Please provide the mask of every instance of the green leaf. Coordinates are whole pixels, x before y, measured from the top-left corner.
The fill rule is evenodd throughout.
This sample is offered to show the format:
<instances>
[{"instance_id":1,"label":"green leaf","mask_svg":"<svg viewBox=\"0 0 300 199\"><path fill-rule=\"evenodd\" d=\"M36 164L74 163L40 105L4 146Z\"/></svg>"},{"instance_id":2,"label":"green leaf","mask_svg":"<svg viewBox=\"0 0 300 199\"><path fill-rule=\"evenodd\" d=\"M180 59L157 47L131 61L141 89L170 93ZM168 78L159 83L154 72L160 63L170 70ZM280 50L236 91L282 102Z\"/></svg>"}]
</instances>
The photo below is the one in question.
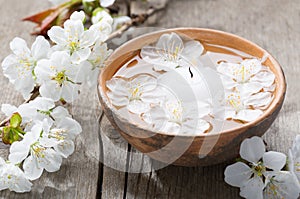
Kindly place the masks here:
<instances>
[{"instance_id":1,"label":"green leaf","mask_svg":"<svg viewBox=\"0 0 300 199\"><path fill-rule=\"evenodd\" d=\"M20 114L19 113L15 113L11 116L10 121L10 127L15 128L19 127L22 121L22 118Z\"/></svg>"},{"instance_id":2,"label":"green leaf","mask_svg":"<svg viewBox=\"0 0 300 199\"><path fill-rule=\"evenodd\" d=\"M18 131L17 131L14 129L10 127L4 127L2 133L2 140L4 144L12 144L14 142L19 140L19 135Z\"/></svg>"}]
</instances>

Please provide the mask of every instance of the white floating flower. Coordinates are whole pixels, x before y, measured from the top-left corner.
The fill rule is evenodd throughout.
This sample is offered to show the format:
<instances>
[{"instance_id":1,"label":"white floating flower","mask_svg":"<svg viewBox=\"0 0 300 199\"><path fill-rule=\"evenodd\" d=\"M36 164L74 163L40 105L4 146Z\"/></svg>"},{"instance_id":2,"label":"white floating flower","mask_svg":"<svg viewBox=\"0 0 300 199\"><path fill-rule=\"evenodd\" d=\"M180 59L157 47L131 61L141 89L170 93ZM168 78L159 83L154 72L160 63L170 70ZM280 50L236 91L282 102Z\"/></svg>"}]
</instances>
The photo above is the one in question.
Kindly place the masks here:
<instances>
[{"instance_id":1,"label":"white floating flower","mask_svg":"<svg viewBox=\"0 0 300 199\"><path fill-rule=\"evenodd\" d=\"M9 189L10 191L14 191L20 193L29 192L31 189L32 184L26 177L22 170L17 166L12 163L8 162L5 162L0 156L0 191L2 190Z\"/></svg>"},{"instance_id":2,"label":"white floating flower","mask_svg":"<svg viewBox=\"0 0 300 199\"><path fill-rule=\"evenodd\" d=\"M237 87L242 92L258 93L261 89L268 88L272 86L275 80L275 75L267 68L263 66L260 60L256 59L246 59L239 64L231 63L226 63L222 62L218 65L217 69L222 75L221 77L223 81L225 88L230 89Z\"/></svg>"},{"instance_id":3,"label":"white floating flower","mask_svg":"<svg viewBox=\"0 0 300 199\"><path fill-rule=\"evenodd\" d=\"M200 42L196 41L189 41L184 43L178 34L172 32L171 34L163 34L159 39L155 46L147 46L143 47L140 54L144 60L150 63L154 64L154 68L157 70L163 70L167 71L178 67L187 66L195 66L199 64L198 59L202 53L204 49Z\"/></svg>"},{"instance_id":4,"label":"white floating flower","mask_svg":"<svg viewBox=\"0 0 300 199\"><path fill-rule=\"evenodd\" d=\"M43 60L39 61L35 69L35 73L37 77L37 81L41 84L39 91L40 91L41 96L53 99L54 101L58 101L62 98L68 102L72 102L74 100L78 97L79 86L78 84L83 78L83 74L79 72L79 66L72 65L68 53L61 51L57 51L52 54L50 60Z\"/></svg>"},{"instance_id":5,"label":"white floating flower","mask_svg":"<svg viewBox=\"0 0 300 199\"><path fill-rule=\"evenodd\" d=\"M207 113L198 113L196 106L192 106L187 104L183 105L181 101L167 101L161 106L157 105L151 108L149 111L142 115L143 119L148 123L149 123L151 127L158 131L163 132L169 133L173 133L192 134L190 135L198 134L202 134L210 128L210 124L204 120L199 117L200 114L205 115Z\"/></svg>"},{"instance_id":6,"label":"white floating flower","mask_svg":"<svg viewBox=\"0 0 300 199\"><path fill-rule=\"evenodd\" d=\"M288 171L280 171L278 172L268 172L267 176L268 180L268 182L264 191L264 198L271 199L295 199L299 197L300 191L300 185L297 179L294 174Z\"/></svg>"},{"instance_id":7,"label":"white floating flower","mask_svg":"<svg viewBox=\"0 0 300 199\"><path fill-rule=\"evenodd\" d=\"M85 66L86 67L82 68L85 77L85 81L88 85L90 87L95 87L97 84L97 79L101 68L103 68L105 60L109 57L112 52L112 50L107 48L107 44L102 42L98 41L93 48L92 52L88 60L90 64Z\"/></svg>"},{"instance_id":8,"label":"white floating flower","mask_svg":"<svg viewBox=\"0 0 300 199\"><path fill-rule=\"evenodd\" d=\"M248 161L250 166L242 162L238 162L227 167L224 173L225 175L225 182L233 186L238 187L241 189L240 195L248 199L263 199L263 190L268 182L264 182L263 179L268 177L267 169L272 171L279 172L283 168L286 163L286 155L278 152L270 151L265 153L265 146L262 139L256 136L249 139L245 139L242 143L240 149L240 155L244 160Z\"/></svg>"},{"instance_id":9,"label":"white floating flower","mask_svg":"<svg viewBox=\"0 0 300 199\"><path fill-rule=\"evenodd\" d=\"M64 29L58 26L54 26L48 31L48 35L53 42L56 43L55 49L60 50L64 50L70 54L72 62L76 63L80 63L88 58L91 52L91 48L94 44L97 38L97 34L94 30L90 29L88 30L84 30L83 22L79 16L80 20L73 20L72 19L68 20L64 23ZM74 16L75 19L79 17ZM80 13L74 13L77 15Z\"/></svg>"},{"instance_id":10,"label":"white floating flower","mask_svg":"<svg viewBox=\"0 0 300 199\"><path fill-rule=\"evenodd\" d=\"M16 90L21 92L21 93L26 100L30 97L30 94L33 89L35 85L35 80L34 69L38 60L45 58L47 58L48 54L50 51L50 45L48 41L42 36L38 36L30 49L27 46L26 42L22 39L17 37L13 39L10 43L10 47L13 52L14 53L6 57L2 63L3 73L15 87Z\"/></svg>"},{"instance_id":11,"label":"white floating flower","mask_svg":"<svg viewBox=\"0 0 300 199\"><path fill-rule=\"evenodd\" d=\"M263 110L259 110L265 108L269 105L272 100L272 94L269 92L262 92L255 94L241 94L240 92L237 91L233 92L225 93L225 99L226 103L225 110L225 119L232 119L244 121L248 122L252 121L256 119L263 114Z\"/></svg>"},{"instance_id":12,"label":"white floating flower","mask_svg":"<svg viewBox=\"0 0 300 199\"><path fill-rule=\"evenodd\" d=\"M86 17L85 18L85 14L84 11L76 11L72 13L70 17L70 20L76 21L77 20L84 22Z\"/></svg>"},{"instance_id":13,"label":"white floating flower","mask_svg":"<svg viewBox=\"0 0 300 199\"><path fill-rule=\"evenodd\" d=\"M21 163L24 159L23 167L26 177L31 180L34 180L40 177L44 169L49 172L53 172L58 171L62 162L62 158L58 152L51 148L43 146L40 142L40 136L45 130L45 132L49 131L51 124L49 124L47 120L44 120L43 124L36 124L33 128L32 126L31 132L27 132L24 136L23 140L14 142L13 143L10 148L10 152L9 159L14 164Z\"/></svg>"},{"instance_id":14,"label":"white floating flower","mask_svg":"<svg viewBox=\"0 0 300 199\"><path fill-rule=\"evenodd\" d=\"M126 106L130 112L139 114L145 112L151 107L148 106L152 103L157 103L160 98L160 93L155 91L157 85L157 81L154 77L147 75L140 75L136 77L127 80L120 78L113 78L107 81L106 84L110 91L107 94L113 105L118 107L122 107Z\"/></svg>"}]
</instances>

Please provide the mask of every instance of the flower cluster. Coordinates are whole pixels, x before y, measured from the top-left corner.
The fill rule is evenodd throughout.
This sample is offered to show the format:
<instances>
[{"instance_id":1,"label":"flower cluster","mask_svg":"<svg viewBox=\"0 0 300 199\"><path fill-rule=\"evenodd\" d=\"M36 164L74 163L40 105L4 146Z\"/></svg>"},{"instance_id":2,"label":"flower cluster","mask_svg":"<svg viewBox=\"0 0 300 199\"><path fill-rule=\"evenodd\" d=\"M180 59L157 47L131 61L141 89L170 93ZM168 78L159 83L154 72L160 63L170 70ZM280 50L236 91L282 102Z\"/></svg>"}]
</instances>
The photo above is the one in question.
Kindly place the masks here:
<instances>
[{"instance_id":1,"label":"flower cluster","mask_svg":"<svg viewBox=\"0 0 300 199\"><path fill-rule=\"evenodd\" d=\"M1 189L9 189L12 191L21 192L30 191L31 185L30 180L34 180L40 177L44 169L49 172L58 171L62 162L62 158L66 158L74 152L74 139L82 130L80 124L72 118L68 112L64 107L58 106L56 107L54 102L51 98L38 97L30 102L17 107L7 104L3 104L1 110L10 119L7 124L3 129L2 138L3 142L11 144L9 157L6 162L0 157L1 167L0 179ZM18 167L22 165L23 171Z\"/></svg>"},{"instance_id":2,"label":"flower cluster","mask_svg":"<svg viewBox=\"0 0 300 199\"><path fill-rule=\"evenodd\" d=\"M240 150L241 161L228 166L225 171L225 181L232 186L239 187L241 196L248 199L257 199L270 198L279 199L283 198L288 199L295 199L299 197L300 191L300 186L299 179L300 181L298 166L299 168L299 153L300 155L299 144L300 136L298 135L289 153L289 157L282 153L273 151L266 152L265 146L263 140L259 137L254 137L244 140L241 145Z\"/></svg>"},{"instance_id":3,"label":"flower cluster","mask_svg":"<svg viewBox=\"0 0 300 199\"><path fill-rule=\"evenodd\" d=\"M183 42L179 35L175 33L163 34L155 46L146 46L142 48L140 54L142 58L136 58L135 61L153 68L150 72L152 74L145 74L141 73L128 77L117 75L105 83L109 91L107 94L111 102L116 108L121 109L125 107L129 112L138 115L142 121L146 122L150 128L156 131L168 133L199 134L206 132L210 128L210 124L202 118L209 113L208 105L203 105L201 111L198 111L197 106L204 104L200 96L196 99L194 103L177 94L184 91L184 89L192 87L190 90L191 94L198 92L203 93L208 93L205 86L199 86L201 80L200 75L194 67L197 63L198 59L204 49L200 42L196 41ZM168 85L170 80L182 81L183 87L174 93L172 87L176 84ZM191 74L196 77L191 79Z\"/></svg>"},{"instance_id":4,"label":"flower cluster","mask_svg":"<svg viewBox=\"0 0 300 199\"><path fill-rule=\"evenodd\" d=\"M233 119L247 122L252 121L258 118L268 106L272 100L275 87L275 75L271 72L269 68L262 65L262 61L255 58L251 59L246 59L239 63L228 63L222 62L218 65L217 70L220 74L225 90L225 119Z\"/></svg>"},{"instance_id":5,"label":"flower cluster","mask_svg":"<svg viewBox=\"0 0 300 199\"><path fill-rule=\"evenodd\" d=\"M0 190L8 189L17 192L26 192L31 190L32 183L30 181L38 179L42 175L43 171L54 172L60 169L63 158L66 158L73 153L75 148L74 139L82 130L80 124L72 118L67 109L61 106L56 106L60 102L72 102L77 98L80 91L83 86L93 88L96 86L98 74L105 61L112 51L108 49L105 42L112 30L112 22L107 23L111 18L108 13L104 22L104 18L95 22L89 29L85 29L83 22L85 19L85 15L83 11L79 12L75 11L64 24L64 27L54 26L48 31L48 36L54 45L52 46L43 36L38 36L30 49L22 38L16 38L10 43L10 47L13 53L5 58L2 64L3 73L21 94L27 102L17 107L7 104L3 104L1 110L7 117L6 121L1 123L2 142L11 145L9 150L10 152L7 161L0 157ZM101 11L102 14L107 11Z\"/></svg>"}]
</instances>

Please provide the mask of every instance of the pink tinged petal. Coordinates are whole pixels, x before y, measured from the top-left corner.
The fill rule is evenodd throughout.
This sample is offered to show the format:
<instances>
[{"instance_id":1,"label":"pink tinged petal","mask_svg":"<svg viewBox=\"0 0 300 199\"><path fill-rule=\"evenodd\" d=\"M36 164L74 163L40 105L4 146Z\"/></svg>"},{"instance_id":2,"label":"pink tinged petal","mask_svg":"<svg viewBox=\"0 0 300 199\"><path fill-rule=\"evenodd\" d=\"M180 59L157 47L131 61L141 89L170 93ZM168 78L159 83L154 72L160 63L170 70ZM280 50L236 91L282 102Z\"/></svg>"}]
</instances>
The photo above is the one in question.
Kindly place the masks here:
<instances>
[{"instance_id":1,"label":"pink tinged petal","mask_svg":"<svg viewBox=\"0 0 300 199\"><path fill-rule=\"evenodd\" d=\"M62 87L61 98L62 98L67 102L72 102L76 99L78 98L79 94L78 95L79 90L79 86L75 84L71 83L65 83Z\"/></svg>"},{"instance_id":2,"label":"pink tinged petal","mask_svg":"<svg viewBox=\"0 0 300 199\"><path fill-rule=\"evenodd\" d=\"M245 182L241 188L240 195L248 199L263 199L263 190L265 186L261 178L257 176L253 176L255 177L251 178L246 182Z\"/></svg>"},{"instance_id":3,"label":"pink tinged petal","mask_svg":"<svg viewBox=\"0 0 300 199\"><path fill-rule=\"evenodd\" d=\"M64 140L64 141L55 146L54 147L55 151L59 153L62 157L66 158L74 152L75 146L73 141L69 140Z\"/></svg>"},{"instance_id":4,"label":"pink tinged petal","mask_svg":"<svg viewBox=\"0 0 300 199\"><path fill-rule=\"evenodd\" d=\"M58 26L54 26L47 32L49 33L47 33L50 39L55 43L59 45L63 46L67 45L67 38L68 38L66 34L65 35L65 30L62 28Z\"/></svg>"},{"instance_id":5,"label":"pink tinged petal","mask_svg":"<svg viewBox=\"0 0 300 199\"><path fill-rule=\"evenodd\" d=\"M43 171L43 167L42 167L38 164L38 160L34 157L32 155L25 159L25 160L23 164L23 167L26 177L31 180L35 180L39 178L40 178L41 174L42 176Z\"/></svg>"},{"instance_id":6,"label":"pink tinged petal","mask_svg":"<svg viewBox=\"0 0 300 199\"><path fill-rule=\"evenodd\" d=\"M20 57L25 58L29 57L30 55L30 51L28 47L27 48L27 44L26 41L18 37L14 38L10 43L10 47L14 54L15 54Z\"/></svg>"},{"instance_id":7,"label":"pink tinged petal","mask_svg":"<svg viewBox=\"0 0 300 199\"><path fill-rule=\"evenodd\" d=\"M6 116L10 116L14 113L17 112L17 107L14 106L9 104L2 104L1 109L1 110Z\"/></svg>"},{"instance_id":8,"label":"pink tinged petal","mask_svg":"<svg viewBox=\"0 0 300 199\"><path fill-rule=\"evenodd\" d=\"M47 149L44 151L45 155L45 156L41 158L39 158L41 167L45 168L46 171L50 172L54 172L59 170L62 162L62 158L57 152L52 149Z\"/></svg>"},{"instance_id":9,"label":"pink tinged petal","mask_svg":"<svg viewBox=\"0 0 300 199\"><path fill-rule=\"evenodd\" d=\"M241 120L243 121L250 122L255 120L264 113L263 112L263 111L257 109L255 110L250 109L247 109L239 111L236 115L233 116L233 119Z\"/></svg>"},{"instance_id":10,"label":"pink tinged petal","mask_svg":"<svg viewBox=\"0 0 300 199\"><path fill-rule=\"evenodd\" d=\"M108 7L112 5L114 5L112 4L116 1L114 0L100 0L100 5L103 7Z\"/></svg>"},{"instance_id":11,"label":"pink tinged petal","mask_svg":"<svg viewBox=\"0 0 300 199\"><path fill-rule=\"evenodd\" d=\"M287 158L285 154L278 152L273 151L269 151L269 152L264 153L263 158L264 165L268 168L273 170L274 171L278 171L282 169L286 163Z\"/></svg>"},{"instance_id":12,"label":"pink tinged petal","mask_svg":"<svg viewBox=\"0 0 300 199\"><path fill-rule=\"evenodd\" d=\"M263 156L263 155L265 152L265 146L263 141L262 138L255 136L254 137L245 139L242 143L240 149L240 155L243 159L253 163L257 163Z\"/></svg>"},{"instance_id":13,"label":"pink tinged petal","mask_svg":"<svg viewBox=\"0 0 300 199\"><path fill-rule=\"evenodd\" d=\"M238 187L242 187L250 178L253 173L253 172L249 166L244 163L240 162L238 162L228 166L227 166L224 173L225 177L225 182L232 186Z\"/></svg>"},{"instance_id":14,"label":"pink tinged petal","mask_svg":"<svg viewBox=\"0 0 300 199\"><path fill-rule=\"evenodd\" d=\"M31 49L32 55L36 60L41 60L39 59L47 58L48 53L50 50L50 45L48 41L42 36L38 36L33 44Z\"/></svg>"}]
</instances>

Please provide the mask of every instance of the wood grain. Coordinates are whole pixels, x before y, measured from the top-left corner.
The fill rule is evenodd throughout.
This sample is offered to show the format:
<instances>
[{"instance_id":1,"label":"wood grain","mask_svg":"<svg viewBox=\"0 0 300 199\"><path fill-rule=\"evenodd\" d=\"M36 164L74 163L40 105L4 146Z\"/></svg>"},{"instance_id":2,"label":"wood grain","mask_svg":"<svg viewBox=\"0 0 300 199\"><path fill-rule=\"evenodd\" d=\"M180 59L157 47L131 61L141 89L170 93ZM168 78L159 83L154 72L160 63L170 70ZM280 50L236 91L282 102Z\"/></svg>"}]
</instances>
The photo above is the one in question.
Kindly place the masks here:
<instances>
[{"instance_id":1,"label":"wood grain","mask_svg":"<svg viewBox=\"0 0 300 199\"><path fill-rule=\"evenodd\" d=\"M110 125L104 116L99 125L97 121L101 113L98 103L93 91L84 91L81 99L75 103L73 111L75 118L79 120L83 126L84 132L78 137L76 151L62 166L61 171L54 173L45 173L40 180L34 182L34 187L31 193L23 195L11 193L7 191L0 192L0 198L102 198L106 199L119 198L137 199L168 198L232 199L239 198L239 190L229 186L223 181L223 174L226 164L207 167L188 168L171 166L155 171L144 173L127 173L105 166L119 159L119 168L145 168L145 155L132 155L133 149L121 140ZM268 148L286 153L294 138L300 131L300 110L299 93L300 85L298 81L300 74L300 2L296 0L255 0L251 1L231 0L171 0L163 16L159 18L157 26L168 28L170 27L189 26L217 29L233 33L251 40L270 52L278 61L284 69L288 85L288 90L284 106L277 119L264 137L268 143ZM30 44L35 39L28 34L33 24L21 22L21 18L50 5L44 0L40 1L36 0L10 1L0 0L1 5L0 34L0 62L8 53L9 41L16 36L24 37ZM11 103L17 105L22 101L19 94L13 91L12 87L1 73L0 80L2 88L0 98L0 103ZM105 133L112 133L114 137L108 136L114 145L118 146L130 155L114 157L110 154L119 155L109 151L111 146L106 144L108 140L99 142L98 132ZM3 148L0 152L2 158L8 151ZM108 162L103 165L100 160Z\"/></svg>"}]
</instances>

